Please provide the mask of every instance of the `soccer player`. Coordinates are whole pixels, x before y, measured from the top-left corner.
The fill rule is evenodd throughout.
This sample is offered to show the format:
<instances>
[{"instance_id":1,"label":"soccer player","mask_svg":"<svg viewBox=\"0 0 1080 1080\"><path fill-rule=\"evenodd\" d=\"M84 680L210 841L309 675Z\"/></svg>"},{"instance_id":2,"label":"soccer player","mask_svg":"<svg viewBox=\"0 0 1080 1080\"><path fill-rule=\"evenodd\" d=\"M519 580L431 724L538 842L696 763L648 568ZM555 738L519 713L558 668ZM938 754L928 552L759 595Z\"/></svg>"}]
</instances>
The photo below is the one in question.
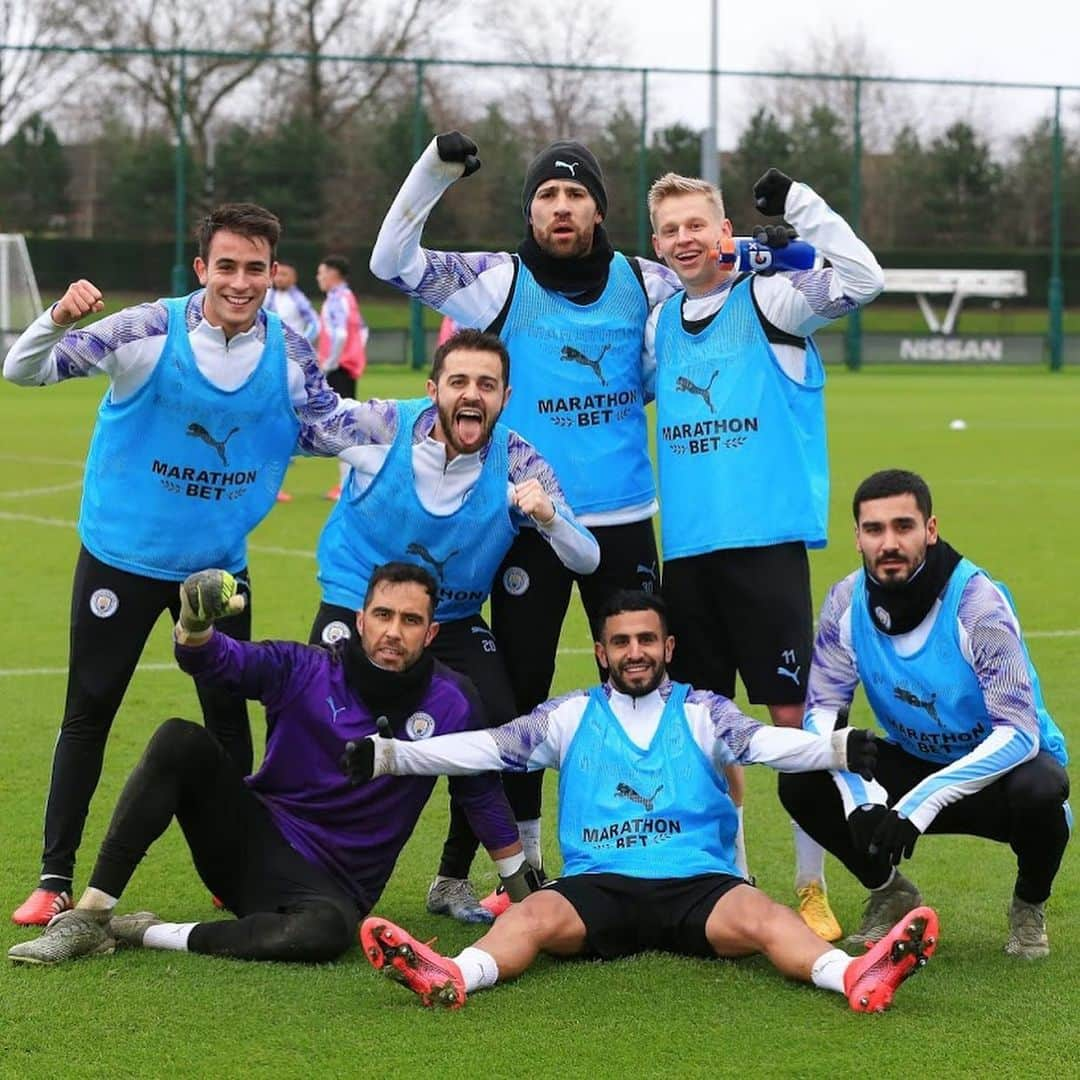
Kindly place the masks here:
<instances>
[{"instance_id":1,"label":"soccer player","mask_svg":"<svg viewBox=\"0 0 1080 1080\"><path fill-rule=\"evenodd\" d=\"M496 641L480 613L498 567L522 525L529 524L571 572L586 575L595 570L600 557L596 539L573 519L553 470L527 442L498 421L509 396L509 354L499 337L476 330L461 330L436 350L425 398L409 401L374 401L358 405L356 415L368 416L370 445L349 450L343 457L353 466L342 497L330 515L319 542L318 556L322 601L310 638L327 644L346 636L374 566L393 558L424 564L437 578L439 634L431 648L440 661L472 679L492 727L517 716L513 694ZM478 903L467 876L478 842L460 809L451 808L451 827L427 904L431 910L468 922L490 922L494 915ZM531 786L519 790L520 775L506 774L509 802L516 812L529 813L533 800ZM526 856L535 867L542 865L538 837L526 841Z\"/></svg>"},{"instance_id":2,"label":"soccer player","mask_svg":"<svg viewBox=\"0 0 1080 1080\"><path fill-rule=\"evenodd\" d=\"M575 580L590 620L616 589L658 587L658 559L651 518L657 508L648 445L641 349L648 310L676 290L678 279L660 264L614 252L602 225L609 206L601 168L594 155L579 142L559 141L543 149L528 166L521 195L526 235L516 252L447 253L422 249L419 238L431 210L451 184L479 168L476 143L457 131L436 136L411 170L380 228L371 257L372 273L466 326L490 330L503 338L513 359L513 395L502 419L551 462L576 518L594 533L602 551L598 571L584 579L560 562L536 528L522 528L499 570L492 594L492 625L510 675L519 715L534 708L550 691L561 628ZM535 796L531 820L518 822L525 840L540 840L541 774L529 778Z\"/></svg>"},{"instance_id":3,"label":"soccer player","mask_svg":"<svg viewBox=\"0 0 1080 1080\"><path fill-rule=\"evenodd\" d=\"M822 610L811 663L805 725L814 732L829 733L860 683L884 732L873 784L836 769L780 778L781 800L798 823L846 866L870 892L863 924L849 940L856 944L879 941L895 913L921 903L919 889L896 868L923 833L975 835L1011 845L1019 868L1009 911L1008 955L1037 959L1049 953L1044 910L1070 834L1065 740L1046 710L1008 590L940 538L927 483L911 471L892 469L870 475L856 490L853 501L856 543L864 565L831 588Z\"/></svg>"},{"instance_id":4,"label":"soccer player","mask_svg":"<svg viewBox=\"0 0 1080 1080\"><path fill-rule=\"evenodd\" d=\"M283 323L312 343L317 340L320 329L320 320L308 298L298 286L297 272L294 266L280 261L272 280L272 288L267 291L263 307L279 315Z\"/></svg>"},{"instance_id":5,"label":"soccer player","mask_svg":"<svg viewBox=\"0 0 1080 1080\"><path fill-rule=\"evenodd\" d=\"M649 202L655 252L678 276L684 288L652 312L645 335L657 405L657 439L664 565L663 588L679 647L672 662L674 677L733 698L737 671L753 703L766 704L775 725L801 727L812 638L812 607L807 549L826 543L829 483L823 395L824 369L811 333L874 299L883 287L883 271L870 251L812 189L771 168L754 186L755 201L765 215L782 216L832 264L826 269L770 274L735 274L716 257L734 234L719 191L705 181L668 173L651 186ZM827 901L822 849L796 827L796 886L802 918L826 940L837 940L842 932ZM742 806L742 776L732 774L735 802Z\"/></svg>"},{"instance_id":6,"label":"soccer player","mask_svg":"<svg viewBox=\"0 0 1080 1080\"><path fill-rule=\"evenodd\" d=\"M452 960L438 955L386 920L372 915L361 926L361 939L368 961L404 982L428 1004L461 1005L467 994L521 974L540 953L612 959L652 948L692 956L741 957L762 951L784 975L845 994L856 1011L880 1011L888 1005L898 984L935 950L938 933L935 912L922 906L908 913L882 942L857 960L822 941L796 914L755 889L738 873L734 858L735 815L722 770L731 761L764 763L783 771L817 769L826 761L870 777L876 749L870 733L848 728L823 736L765 725L744 716L729 699L668 680L666 670L674 646L660 598L639 592L615 593L597 619L596 659L609 676L605 685L567 694L500 728L408 744L394 739L366 738L347 747L345 762L356 780L385 775L465 775L495 768L560 769L559 835L564 861L563 876L508 909L485 936Z\"/></svg>"},{"instance_id":7,"label":"soccer player","mask_svg":"<svg viewBox=\"0 0 1080 1080\"><path fill-rule=\"evenodd\" d=\"M265 759L256 775L244 778L206 729L177 718L161 724L121 793L88 887L75 909L57 915L39 938L11 947L8 956L19 963L51 964L83 955L112 952L116 943L247 959L318 962L334 959L352 944L359 919L375 904L434 787L434 779L385 779L362 789L349 785L339 763L347 742L375 732L382 725L405 741L467 730L479 722L471 686L436 662L427 647L436 636L434 579L423 568L397 563L375 569L362 610L354 616L359 638L330 651L289 642L242 643L214 631L213 623L243 602L234 578L221 570L200 571L183 582L175 651L180 667L194 677L264 703L269 727ZM235 921L169 923L148 912L112 915L142 856L176 817L203 883L238 917ZM511 886L529 873L496 775L452 779L452 798L460 801Z\"/></svg>"},{"instance_id":8,"label":"soccer player","mask_svg":"<svg viewBox=\"0 0 1080 1080\"><path fill-rule=\"evenodd\" d=\"M177 614L176 584L207 564L223 566L247 588L246 537L272 506L293 451L334 457L352 438L347 406L327 387L309 343L260 308L273 275L280 222L270 211L247 203L217 207L199 223L195 271L203 287L188 296L130 307L80 330L73 324L104 307L101 293L89 280L78 280L15 343L4 361L4 377L17 384L36 387L94 374L110 377L88 453L79 528L82 543L74 575L67 701L54 755L45 819L45 850L39 886L12 916L18 924L43 924L70 904L75 856L101 768L108 733L152 626L166 608ZM196 685L206 722L243 773L251 770L252 748L245 700L221 689ZM241 639L250 638L250 606L222 622L221 630Z\"/></svg>"},{"instance_id":9,"label":"soccer player","mask_svg":"<svg viewBox=\"0 0 1080 1080\"><path fill-rule=\"evenodd\" d=\"M360 311L356 298L347 281L350 270L350 263L343 255L326 255L318 265L316 277L318 285L326 297L321 309L317 348L320 366L326 374L329 385L343 398L355 398L357 381L366 367L366 347L369 331ZM339 499L349 466L343 461L339 463L339 482L326 493L326 498L335 501Z\"/></svg>"}]
</instances>

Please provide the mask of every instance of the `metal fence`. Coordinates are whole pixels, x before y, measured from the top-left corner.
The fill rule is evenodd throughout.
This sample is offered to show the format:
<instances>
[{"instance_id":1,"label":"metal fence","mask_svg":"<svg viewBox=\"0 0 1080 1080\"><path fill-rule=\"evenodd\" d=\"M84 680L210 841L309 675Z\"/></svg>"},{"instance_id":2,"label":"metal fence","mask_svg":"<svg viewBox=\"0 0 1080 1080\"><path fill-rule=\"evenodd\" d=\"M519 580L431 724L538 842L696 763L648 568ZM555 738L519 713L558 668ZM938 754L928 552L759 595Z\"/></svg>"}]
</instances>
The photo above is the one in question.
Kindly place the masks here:
<instances>
[{"instance_id":1,"label":"metal fence","mask_svg":"<svg viewBox=\"0 0 1080 1080\"><path fill-rule=\"evenodd\" d=\"M884 96L903 91L910 122L929 137L952 116L979 112L996 118L1018 112L1043 121L1048 140L1048 222L1044 243L1034 245L1045 264L1047 323L1045 335L1012 335L1007 357L980 356L989 362L1044 362L1057 371L1065 360L1063 260L1064 122L1080 106L1080 86L724 69L639 68L613 65L531 65L489 60L323 54L317 61L335 65L377 65L395 70L399 94L411 94L411 121L404 135L412 158L420 154L435 126L452 126L466 96L475 114L476 102L504 102L529 93L530 81L556 73L581 72L603 83L611 116L622 121L622 154L605 164L605 171L617 172L632 191L632 209L625 206L607 222L618 246L650 254L650 231L644 199L650 182L650 139L662 125L681 124L699 130L698 105L717 87L720 95L721 140L730 142L736 116L746 117L760 100L831 100L844 126L833 134L844 147L844 167L823 184L811 174L806 177L860 231L889 229L894 243L904 235L904 215L919 212L896 195L895 171L904 163L894 152L887 162L879 127ZM305 53L255 53L127 47L0 45L0 51L58 52L89 59L124 57L130 62L169 59L172 63L172 95L177 105L173 118L173 292L182 293L188 286L190 269L185 253L194 194L190 189L191 131L188 82L191 65L210 59L239 64L256 60L283 70L313 60ZM971 359L962 348L929 348L908 357L889 336L864 334L860 314L850 316L843 340L843 361L852 367L894 359L931 362ZM416 364L427 355L419 304L413 303L407 343L389 338L375 349L395 356L405 349ZM258 116L264 99L240 96L229 115L241 121ZM466 95L431 91L449 71L456 76L450 83L462 86L461 72L468 72ZM826 355L838 359L838 340L826 338ZM1000 229L1002 223L987 221L988 230ZM868 173L876 177L868 198Z\"/></svg>"}]
</instances>

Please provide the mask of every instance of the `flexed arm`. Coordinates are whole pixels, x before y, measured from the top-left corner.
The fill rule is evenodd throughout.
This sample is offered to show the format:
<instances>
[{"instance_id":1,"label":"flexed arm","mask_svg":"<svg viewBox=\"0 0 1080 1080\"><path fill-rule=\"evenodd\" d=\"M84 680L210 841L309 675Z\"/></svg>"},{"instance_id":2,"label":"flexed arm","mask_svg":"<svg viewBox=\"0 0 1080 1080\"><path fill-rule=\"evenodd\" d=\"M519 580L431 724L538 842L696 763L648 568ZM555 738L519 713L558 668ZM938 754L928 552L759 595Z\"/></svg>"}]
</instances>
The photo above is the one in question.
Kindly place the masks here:
<instances>
[{"instance_id":1,"label":"flexed arm","mask_svg":"<svg viewBox=\"0 0 1080 1080\"><path fill-rule=\"evenodd\" d=\"M454 319L462 327L485 328L492 323L504 305L513 283L513 265L510 254L503 252L456 253L427 250L420 246L421 233L431 212L446 190L455 182L480 168L475 141L457 131L435 137L414 165L390 207L381 226L372 253L370 268L374 275Z\"/></svg>"}]
</instances>

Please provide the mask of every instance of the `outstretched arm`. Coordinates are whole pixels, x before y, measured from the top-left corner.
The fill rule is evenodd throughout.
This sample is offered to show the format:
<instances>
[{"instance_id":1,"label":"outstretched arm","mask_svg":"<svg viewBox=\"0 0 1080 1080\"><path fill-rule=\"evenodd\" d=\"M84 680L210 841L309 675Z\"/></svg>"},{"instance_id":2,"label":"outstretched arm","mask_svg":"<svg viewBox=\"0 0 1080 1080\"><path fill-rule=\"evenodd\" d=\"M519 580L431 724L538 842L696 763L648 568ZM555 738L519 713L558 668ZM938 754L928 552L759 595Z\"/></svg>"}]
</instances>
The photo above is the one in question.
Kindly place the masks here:
<instances>
[{"instance_id":1,"label":"outstretched arm","mask_svg":"<svg viewBox=\"0 0 1080 1080\"><path fill-rule=\"evenodd\" d=\"M341 764L354 783L360 784L382 775L433 775L466 776L491 771L511 771L522 772L559 767L565 749L569 746L588 700L587 691L576 691L540 705L530 713L498 727L435 737L415 742L381 738L370 738L348 743Z\"/></svg>"}]
</instances>

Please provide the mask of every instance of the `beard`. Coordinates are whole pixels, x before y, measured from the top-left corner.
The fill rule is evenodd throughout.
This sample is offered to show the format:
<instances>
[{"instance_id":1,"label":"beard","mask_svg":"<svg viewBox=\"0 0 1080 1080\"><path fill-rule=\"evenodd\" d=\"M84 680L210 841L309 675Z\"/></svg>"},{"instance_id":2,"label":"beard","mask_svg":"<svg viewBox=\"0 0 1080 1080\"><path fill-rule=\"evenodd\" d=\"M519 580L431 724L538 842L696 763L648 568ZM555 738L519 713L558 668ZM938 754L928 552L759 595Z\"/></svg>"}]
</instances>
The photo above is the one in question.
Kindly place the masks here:
<instances>
[{"instance_id":1,"label":"beard","mask_svg":"<svg viewBox=\"0 0 1080 1080\"><path fill-rule=\"evenodd\" d=\"M657 663L643 683L631 683L625 680L620 670L613 668L609 668L609 678L614 688L627 696L634 698L639 698L647 696L656 690L666 675L666 666L662 663Z\"/></svg>"},{"instance_id":2,"label":"beard","mask_svg":"<svg viewBox=\"0 0 1080 1080\"><path fill-rule=\"evenodd\" d=\"M555 258L577 258L589 254L593 243L593 226L584 231L575 228L572 241L568 235L564 235L557 238L553 235L554 224L540 235L536 236L537 244L544 253Z\"/></svg>"},{"instance_id":3,"label":"beard","mask_svg":"<svg viewBox=\"0 0 1080 1080\"><path fill-rule=\"evenodd\" d=\"M917 561L903 556L898 557L904 561L901 566L895 565L896 556L892 556L894 565L883 573L878 569L881 559L873 565L864 555L863 560L865 572L883 589L889 589L902 588L915 578L925 565L926 555L925 549Z\"/></svg>"},{"instance_id":4,"label":"beard","mask_svg":"<svg viewBox=\"0 0 1080 1080\"><path fill-rule=\"evenodd\" d=\"M482 403L474 406L482 418L478 421L467 421L464 431L467 439L462 439L462 432L458 431L455 420L455 414L465 406L445 406L440 401L437 405L437 413L440 426L448 444L458 454L475 453L487 443L497 418L488 417ZM471 429L474 425L478 425L474 440Z\"/></svg>"}]
</instances>

